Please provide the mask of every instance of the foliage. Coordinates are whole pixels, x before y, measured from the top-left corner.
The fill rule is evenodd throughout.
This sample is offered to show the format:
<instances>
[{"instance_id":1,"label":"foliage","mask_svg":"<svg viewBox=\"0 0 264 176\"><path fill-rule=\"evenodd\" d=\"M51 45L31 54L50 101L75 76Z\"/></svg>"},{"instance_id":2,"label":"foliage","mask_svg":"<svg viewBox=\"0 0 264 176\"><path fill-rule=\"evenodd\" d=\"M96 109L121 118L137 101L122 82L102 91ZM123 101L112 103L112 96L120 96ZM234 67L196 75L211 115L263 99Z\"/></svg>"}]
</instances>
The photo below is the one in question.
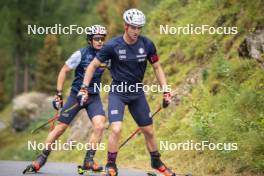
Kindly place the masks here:
<instances>
[{"instance_id":1,"label":"foliage","mask_svg":"<svg viewBox=\"0 0 264 176\"><path fill-rule=\"evenodd\" d=\"M55 91L54 87L55 87L57 80L58 71L59 71L62 64L61 53L61 48L59 47L59 43L58 39L56 35L47 35L45 40L44 47L40 52L38 58L37 64L38 66L36 72L35 71L36 77L36 89L41 92L50 93Z\"/></svg>"}]
</instances>

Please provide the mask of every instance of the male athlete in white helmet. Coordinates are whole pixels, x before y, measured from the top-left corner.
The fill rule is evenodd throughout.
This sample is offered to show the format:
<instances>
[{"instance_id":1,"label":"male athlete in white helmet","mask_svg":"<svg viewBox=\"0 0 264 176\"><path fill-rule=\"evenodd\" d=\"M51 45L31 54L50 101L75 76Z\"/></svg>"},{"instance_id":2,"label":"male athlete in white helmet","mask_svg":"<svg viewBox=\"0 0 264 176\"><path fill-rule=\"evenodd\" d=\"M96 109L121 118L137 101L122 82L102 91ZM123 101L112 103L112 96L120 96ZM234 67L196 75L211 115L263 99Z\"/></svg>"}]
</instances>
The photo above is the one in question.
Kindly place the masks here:
<instances>
[{"instance_id":1,"label":"male athlete in white helmet","mask_svg":"<svg viewBox=\"0 0 264 176\"><path fill-rule=\"evenodd\" d=\"M59 122L51 132L49 133L45 143L47 147L42 152L31 165L30 165L25 169L24 173L29 172L35 172L39 171L41 167L43 167L46 162L51 151L51 146L64 132L80 110L85 109L92 123L94 130L89 141L92 147L87 151L84 159L82 168L86 170L100 171L104 168L95 163L93 159L96 151L95 145L100 142L103 134L105 119L105 114L99 93L100 90L94 89L95 84L99 85L101 81L101 77L104 71L104 68L98 68L92 76L93 80L89 86L87 90L89 94L90 99L86 104L80 105L78 100L77 95L82 85L85 72L85 68L91 63L94 58L96 54L103 46L104 42L107 32L105 27L100 25L94 25L89 27L88 33L86 37L87 42L87 46L78 50L72 54L70 58L66 61L64 65L61 69L57 81L57 87L56 94L53 101L53 107L57 110L62 109L58 121ZM63 106L63 101L62 92L64 83L66 78L66 74L73 70L75 71L75 77L72 84L71 92L65 104Z\"/></svg>"},{"instance_id":2,"label":"male athlete in white helmet","mask_svg":"<svg viewBox=\"0 0 264 176\"><path fill-rule=\"evenodd\" d=\"M108 116L111 127L111 131L109 135L108 152L108 158L105 170L107 176L116 176L118 173L116 162L117 155L119 148L119 141L123 118L125 105L127 105L132 116L144 135L146 142L147 148L150 154L151 162L151 167L157 170L166 176L176 176L161 160L154 134L153 123L151 116L150 109L145 97L143 89L133 91L121 92L116 89L119 85L125 85L133 87L142 82L148 61L152 66L156 77L161 87L167 88L166 78L160 64L155 45L151 40L144 36L140 35L142 28L145 24L146 21L145 16L140 10L134 9L129 9L123 14L124 24L124 34L113 39L108 42L104 46L96 55L96 57L88 67L85 76L82 88L79 93L79 94L85 102L90 97L85 92L92 79L92 75L96 69L101 63L111 59L111 65L110 69L113 80L110 93L109 94ZM171 95L169 91L164 91L163 103L163 107L167 107L171 101Z\"/></svg>"}]
</instances>

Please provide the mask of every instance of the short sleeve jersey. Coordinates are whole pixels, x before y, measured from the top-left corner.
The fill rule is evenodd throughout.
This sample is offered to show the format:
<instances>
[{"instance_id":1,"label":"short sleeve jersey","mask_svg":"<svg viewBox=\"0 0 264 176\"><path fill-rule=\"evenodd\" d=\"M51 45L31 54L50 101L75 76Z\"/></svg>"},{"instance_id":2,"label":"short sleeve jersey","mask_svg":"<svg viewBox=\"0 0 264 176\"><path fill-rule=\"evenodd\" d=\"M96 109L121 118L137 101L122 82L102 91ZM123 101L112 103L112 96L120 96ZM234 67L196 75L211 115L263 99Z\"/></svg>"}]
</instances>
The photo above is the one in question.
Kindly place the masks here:
<instances>
[{"instance_id":1,"label":"short sleeve jersey","mask_svg":"<svg viewBox=\"0 0 264 176\"><path fill-rule=\"evenodd\" d=\"M75 69L75 77L73 82L72 83L72 91L76 93L79 91L83 82L84 77L86 69L91 62L94 58L96 54L97 51L93 48L89 46L85 48L82 48L71 55L71 56L65 63L69 68L74 69ZM99 87L100 86L101 78L102 75L104 71L105 70L101 68L97 68L94 74L88 89L88 92L92 94L98 94L99 92L98 86Z\"/></svg>"},{"instance_id":2,"label":"short sleeve jersey","mask_svg":"<svg viewBox=\"0 0 264 176\"><path fill-rule=\"evenodd\" d=\"M118 37L114 38L105 44L103 48L96 54L96 58L103 62L110 60L111 62L110 70L114 81L126 82L133 83L138 83L142 82L148 61L152 64L158 61L159 59L157 55L156 47L152 41L146 37L140 35L136 43L130 45L125 42L122 35Z\"/></svg>"}]
</instances>

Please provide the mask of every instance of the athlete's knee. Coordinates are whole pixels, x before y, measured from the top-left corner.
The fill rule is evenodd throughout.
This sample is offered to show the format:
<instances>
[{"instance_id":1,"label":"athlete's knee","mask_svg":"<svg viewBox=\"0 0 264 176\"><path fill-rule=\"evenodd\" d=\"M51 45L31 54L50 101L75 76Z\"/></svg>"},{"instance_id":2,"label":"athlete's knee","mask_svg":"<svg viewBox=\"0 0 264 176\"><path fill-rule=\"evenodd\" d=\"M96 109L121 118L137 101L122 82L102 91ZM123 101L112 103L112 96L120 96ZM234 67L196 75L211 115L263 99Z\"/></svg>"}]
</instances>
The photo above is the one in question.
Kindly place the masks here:
<instances>
[{"instance_id":1,"label":"athlete's knee","mask_svg":"<svg viewBox=\"0 0 264 176\"><path fill-rule=\"evenodd\" d=\"M104 130L104 123L98 123L96 124L95 124L93 128L94 129L94 133L95 131L98 135L98 133L102 133Z\"/></svg>"},{"instance_id":2,"label":"athlete's knee","mask_svg":"<svg viewBox=\"0 0 264 176\"><path fill-rule=\"evenodd\" d=\"M148 125L150 126L142 127L141 126L141 130L144 135L148 138L150 138L154 137L154 130L152 125Z\"/></svg>"},{"instance_id":3,"label":"athlete's knee","mask_svg":"<svg viewBox=\"0 0 264 176\"><path fill-rule=\"evenodd\" d=\"M96 116L92 119L93 125L93 129L95 133L102 133L104 129L105 119L105 117L103 116Z\"/></svg>"},{"instance_id":4,"label":"athlete's knee","mask_svg":"<svg viewBox=\"0 0 264 176\"><path fill-rule=\"evenodd\" d=\"M111 125L111 130L112 134L116 135L120 135L122 127L121 122L113 122Z\"/></svg>"},{"instance_id":5,"label":"athlete's knee","mask_svg":"<svg viewBox=\"0 0 264 176\"><path fill-rule=\"evenodd\" d=\"M67 129L68 125L61 123L57 125L56 125L54 129L55 133L58 135L62 135L65 131Z\"/></svg>"}]
</instances>

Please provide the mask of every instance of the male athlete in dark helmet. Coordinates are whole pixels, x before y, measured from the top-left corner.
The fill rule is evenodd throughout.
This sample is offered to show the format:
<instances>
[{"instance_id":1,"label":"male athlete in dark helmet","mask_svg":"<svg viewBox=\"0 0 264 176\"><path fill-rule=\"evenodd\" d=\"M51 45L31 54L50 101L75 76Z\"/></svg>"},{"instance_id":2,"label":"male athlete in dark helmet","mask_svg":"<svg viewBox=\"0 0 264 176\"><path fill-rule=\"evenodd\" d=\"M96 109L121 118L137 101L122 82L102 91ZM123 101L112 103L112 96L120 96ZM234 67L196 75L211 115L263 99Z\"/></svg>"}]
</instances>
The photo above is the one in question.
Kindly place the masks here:
<instances>
[{"instance_id":1,"label":"male athlete in dark helmet","mask_svg":"<svg viewBox=\"0 0 264 176\"><path fill-rule=\"evenodd\" d=\"M149 105L146 100L145 95L143 90L123 92L118 91L114 85L125 85L135 87L137 83L142 83L147 64L149 61L154 70L155 75L161 87L166 88L167 85L165 76L160 64L155 45L151 40L144 36L139 35L145 23L145 15L140 10L134 9L129 9L123 14L124 24L124 34L110 40L96 55L96 57L87 68L83 84L79 94L84 102L90 99L89 95L86 93L89 85L92 79L92 75L102 62L109 60L111 60L111 65L110 69L113 80L109 97L108 113L109 121L111 124L111 131L109 136L108 151L108 157L105 170L107 176L115 176L119 173L116 164L116 160L119 147L119 141L123 117L125 105L127 105L131 114L144 135L146 142L147 148L150 154L151 160L151 166L166 176L175 176L175 174L161 161L155 137ZM163 107L167 107L171 100L171 96L170 91L164 91L163 103Z\"/></svg>"},{"instance_id":2,"label":"male athlete in dark helmet","mask_svg":"<svg viewBox=\"0 0 264 176\"><path fill-rule=\"evenodd\" d=\"M83 164L83 168L88 170L99 171L103 170L103 167L96 164L93 159L96 151L96 144L100 143L102 136L104 128L105 118L105 114L98 90L94 88L96 84L100 84L102 75L104 71L104 68L97 68L95 72L92 77L92 80L89 86L88 85L89 100L85 105L80 106L77 100L77 94L79 91L83 82L83 80L86 68L92 61L98 52L103 46L105 38L107 33L105 27L98 25L94 25L89 28L89 31L87 37L88 46L77 51L72 54L70 58L66 61L64 66L62 67L58 76L57 83L57 92L54 98L53 103L53 107L57 110L62 109L58 121L59 122L55 127L49 134L45 142L48 146L37 158L25 171L38 171L46 162L49 155L51 151L51 144L55 142L64 132L72 121L76 115L81 109L85 109L92 123L93 127L93 132L89 141L89 144L91 144L91 149L87 150L86 156L85 156ZM62 92L64 83L66 78L66 74L72 70L75 70L75 78L72 84L71 92L65 104L63 106L63 101Z\"/></svg>"}]
</instances>

